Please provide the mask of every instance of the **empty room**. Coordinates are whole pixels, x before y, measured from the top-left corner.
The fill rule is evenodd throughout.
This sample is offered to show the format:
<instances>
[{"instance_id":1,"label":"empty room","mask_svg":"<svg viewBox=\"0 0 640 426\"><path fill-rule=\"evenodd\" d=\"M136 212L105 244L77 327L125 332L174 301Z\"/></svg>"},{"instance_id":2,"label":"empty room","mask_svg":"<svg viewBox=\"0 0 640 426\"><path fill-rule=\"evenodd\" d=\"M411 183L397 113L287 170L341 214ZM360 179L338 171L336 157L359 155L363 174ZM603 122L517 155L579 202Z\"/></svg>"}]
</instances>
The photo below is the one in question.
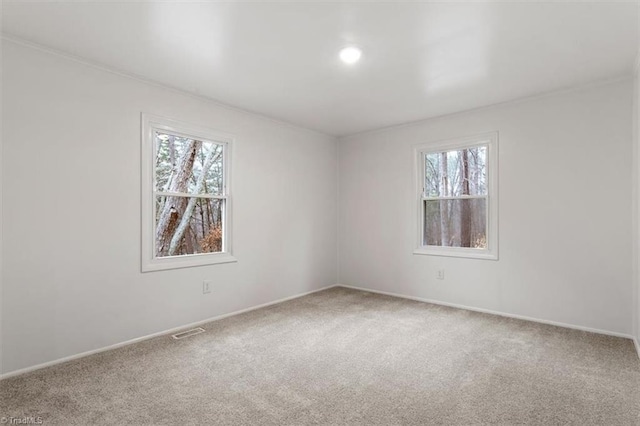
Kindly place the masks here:
<instances>
[{"instance_id":1,"label":"empty room","mask_svg":"<svg viewBox=\"0 0 640 426\"><path fill-rule=\"evenodd\" d=\"M1 13L0 268L0 425L640 425L640 279L639 4L635 1L356 1L57 1L3 0Z\"/></svg>"}]
</instances>

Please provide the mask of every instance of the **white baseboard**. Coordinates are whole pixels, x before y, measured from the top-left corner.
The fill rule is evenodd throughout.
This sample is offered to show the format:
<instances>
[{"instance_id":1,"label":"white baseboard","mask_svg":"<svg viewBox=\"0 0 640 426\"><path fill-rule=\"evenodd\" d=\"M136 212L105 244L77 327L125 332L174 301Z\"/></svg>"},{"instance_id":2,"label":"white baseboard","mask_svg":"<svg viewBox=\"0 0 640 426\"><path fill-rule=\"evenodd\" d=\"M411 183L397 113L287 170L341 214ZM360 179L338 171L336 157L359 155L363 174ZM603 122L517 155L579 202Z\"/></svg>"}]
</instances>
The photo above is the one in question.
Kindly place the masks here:
<instances>
[{"instance_id":1,"label":"white baseboard","mask_svg":"<svg viewBox=\"0 0 640 426\"><path fill-rule=\"evenodd\" d=\"M367 292L440 305L461 309L534 322L606 335L631 339L634 343L637 353L640 358L640 344L637 338L627 334L596 329L513 314L473 307L406 295L341 284L336 284L296 295L280 299L229 313L216 316L203 320L143 336L100 348L65 357L5 373L0 375L0 380L20 375L48 367L129 345L163 335L173 334L179 331L226 318L284 302L336 287L342 287Z\"/></svg>"},{"instance_id":2,"label":"white baseboard","mask_svg":"<svg viewBox=\"0 0 640 426\"><path fill-rule=\"evenodd\" d=\"M586 327L564 323L530 317L514 314L463 305L424 298L411 296L400 294L347 285L339 284L336 286L367 292L423 302L460 309L489 314L528 321L550 325L611 336L626 338L634 340L637 349L639 349L638 342L634 337L628 334Z\"/></svg>"},{"instance_id":3,"label":"white baseboard","mask_svg":"<svg viewBox=\"0 0 640 426\"><path fill-rule=\"evenodd\" d=\"M216 316L203 320L180 326L125 341L104 347L61 358L32 366L5 373L0 375L1 380L31 372L37 370L74 360L136 343L156 337L164 335L173 334L181 330L192 328L208 323L273 305L299 298L304 296L336 287L336 285L332 285L326 287L296 295L280 299L233 312Z\"/></svg>"}]
</instances>

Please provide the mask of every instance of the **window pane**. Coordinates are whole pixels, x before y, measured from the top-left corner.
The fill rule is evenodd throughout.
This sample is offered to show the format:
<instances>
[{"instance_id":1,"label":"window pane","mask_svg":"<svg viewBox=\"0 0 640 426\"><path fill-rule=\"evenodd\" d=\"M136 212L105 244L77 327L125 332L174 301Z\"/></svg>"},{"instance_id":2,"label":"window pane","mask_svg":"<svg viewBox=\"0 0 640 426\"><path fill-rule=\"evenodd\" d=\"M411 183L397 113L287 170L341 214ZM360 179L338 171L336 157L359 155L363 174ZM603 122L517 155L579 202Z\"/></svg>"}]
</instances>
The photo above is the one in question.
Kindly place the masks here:
<instances>
[{"instance_id":1,"label":"window pane","mask_svg":"<svg viewBox=\"0 0 640 426\"><path fill-rule=\"evenodd\" d=\"M224 206L225 200L188 197L156 197L156 227L155 236L156 244L155 251L156 257L176 256L203 253L223 252L222 241Z\"/></svg>"},{"instance_id":2,"label":"window pane","mask_svg":"<svg viewBox=\"0 0 640 426\"><path fill-rule=\"evenodd\" d=\"M155 191L162 191L196 194L203 193L218 195L222 195L223 181L223 145L210 142L191 139L156 131L155 136L156 149L155 170Z\"/></svg>"},{"instance_id":3,"label":"window pane","mask_svg":"<svg viewBox=\"0 0 640 426\"><path fill-rule=\"evenodd\" d=\"M448 197L466 195L487 195L487 146L479 146L472 148L425 154L425 192L427 197Z\"/></svg>"},{"instance_id":4,"label":"window pane","mask_svg":"<svg viewBox=\"0 0 640 426\"><path fill-rule=\"evenodd\" d=\"M424 200L424 245L435 246L466 247L483 249L487 248L486 227L486 197L476 199L434 200Z\"/></svg>"},{"instance_id":5,"label":"window pane","mask_svg":"<svg viewBox=\"0 0 640 426\"><path fill-rule=\"evenodd\" d=\"M223 145L209 142L204 142L201 149L197 160L194 165L194 184L190 189L190 193L202 193L218 195L223 195L223 179L224 175L223 170Z\"/></svg>"}]
</instances>

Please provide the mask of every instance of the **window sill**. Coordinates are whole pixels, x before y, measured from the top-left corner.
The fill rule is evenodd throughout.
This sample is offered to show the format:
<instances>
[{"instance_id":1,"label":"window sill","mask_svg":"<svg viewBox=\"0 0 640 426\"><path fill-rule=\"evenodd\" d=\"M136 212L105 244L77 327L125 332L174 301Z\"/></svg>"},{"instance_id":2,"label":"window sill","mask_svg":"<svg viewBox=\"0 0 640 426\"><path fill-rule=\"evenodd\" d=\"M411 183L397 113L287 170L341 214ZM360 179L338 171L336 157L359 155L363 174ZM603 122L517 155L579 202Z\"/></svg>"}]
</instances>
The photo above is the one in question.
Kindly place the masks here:
<instances>
[{"instance_id":1,"label":"window sill","mask_svg":"<svg viewBox=\"0 0 640 426\"><path fill-rule=\"evenodd\" d=\"M204 266L227 263L233 263L237 262L237 259L229 253L216 253L212 254L201 254L182 256L164 257L166 258L146 259L142 264L142 272L149 272L182 268Z\"/></svg>"},{"instance_id":2,"label":"window sill","mask_svg":"<svg viewBox=\"0 0 640 426\"><path fill-rule=\"evenodd\" d=\"M420 247L413 251L413 255L425 255L449 257L453 257L488 260L498 260L498 256L497 252L492 252L488 250L483 250L459 248L428 247L427 247Z\"/></svg>"}]
</instances>

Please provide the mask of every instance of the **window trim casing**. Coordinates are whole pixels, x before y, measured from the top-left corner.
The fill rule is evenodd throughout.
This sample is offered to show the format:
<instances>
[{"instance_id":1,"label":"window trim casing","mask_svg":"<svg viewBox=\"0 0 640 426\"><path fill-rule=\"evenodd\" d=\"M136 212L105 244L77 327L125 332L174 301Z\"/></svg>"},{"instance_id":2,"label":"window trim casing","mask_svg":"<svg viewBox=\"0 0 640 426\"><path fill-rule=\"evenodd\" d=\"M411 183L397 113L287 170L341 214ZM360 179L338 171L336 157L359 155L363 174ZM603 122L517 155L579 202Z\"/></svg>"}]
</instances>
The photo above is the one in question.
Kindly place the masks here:
<instances>
[{"instance_id":1,"label":"window trim casing","mask_svg":"<svg viewBox=\"0 0 640 426\"><path fill-rule=\"evenodd\" d=\"M143 112L141 116L141 272L148 272L226 263L237 262L232 250L232 200L231 185L232 153L235 139L234 135ZM223 144L223 156L224 190L225 200L223 214L223 252L217 253L203 253L179 256L155 257L155 220L153 220L155 200L154 181L156 147L153 140L153 130L161 130L177 135L200 139Z\"/></svg>"},{"instance_id":2,"label":"window trim casing","mask_svg":"<svg viewBox=\"0 0 640 426\"><path fill-rule=\"evenodd\" d=\"M416 244L412 254L494 260L498 260L499 221L498 184L499 167L498 156L499 139L498 132L494 131L470 136L419 144L414 147L414 168L416 205L417 211ZM424 228L423 207L423 200L425 176L424 158L426 154L472 147L486 144L488 150L487 159L488 164L487 169L488 178L487 189L487 249L479 249L460 247L429 246L423 245Z\"/></svg>"}]
</instances>

